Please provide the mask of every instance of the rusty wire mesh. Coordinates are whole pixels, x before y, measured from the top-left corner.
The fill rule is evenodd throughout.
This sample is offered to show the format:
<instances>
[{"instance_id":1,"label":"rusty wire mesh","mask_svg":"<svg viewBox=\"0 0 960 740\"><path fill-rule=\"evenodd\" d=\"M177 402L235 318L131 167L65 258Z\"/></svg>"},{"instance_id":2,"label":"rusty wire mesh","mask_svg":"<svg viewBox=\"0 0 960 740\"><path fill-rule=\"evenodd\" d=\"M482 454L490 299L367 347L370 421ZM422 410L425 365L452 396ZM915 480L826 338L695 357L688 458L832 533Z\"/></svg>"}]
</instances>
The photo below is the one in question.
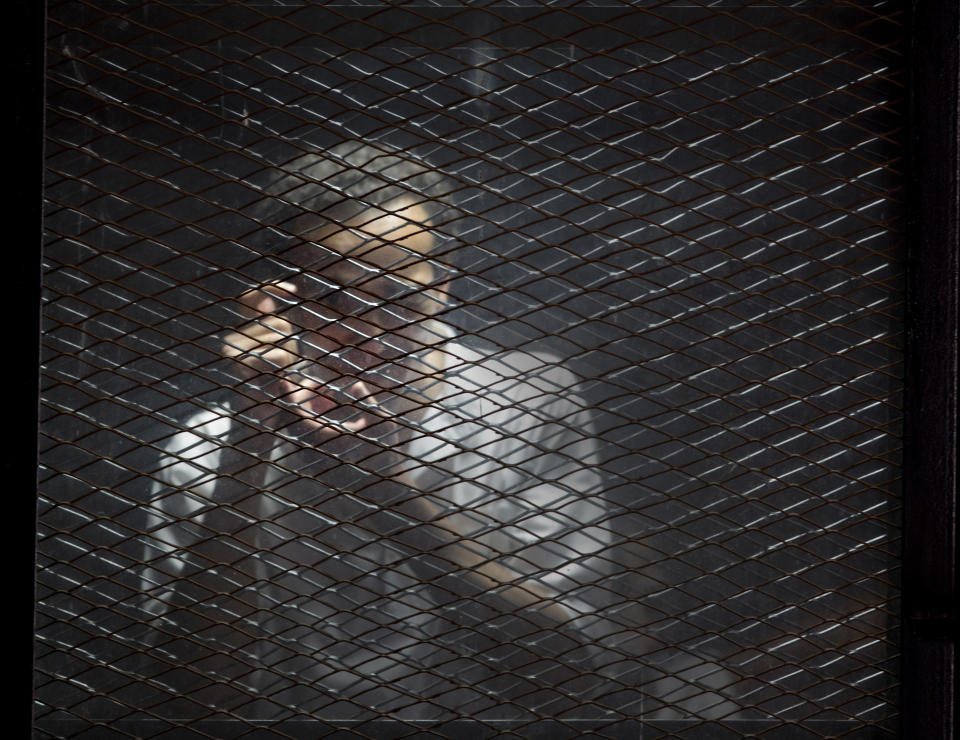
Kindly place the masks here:
<instances>
[{"instance_id":1,"label":"rusty wire mesh","mask_svg":"<svg viewBox=\"0 0 960 740\"><path fill-rule=\"evenodd\" d=\"M900 238L901 19L898 2L408 2L66 0L49 3L47 219L36 679L38 737L706 737L881 737L896 732L897 572L901 325ZM236 301L246 290L309 273L291 250L324 249L302 226L320 192L341 186L310 169L319 157L379 178L427 213L401 219L415 233L429 229L434 251L408 250L429 279L393 267L327 287L316 304L355 317L376 309L372 365L330 351L326 316L304 318L306 282L290 300L283 359L267 369L287 396L242 374L222 343L250 321ZM369 375L378 392L423 362L436 371L435 350L445 354L433 391L395 392L400 405L359 430L356 392L318 435L297 392ZM509 574L480 587L470 578L485 567ZM421 523L423 498L438 512L432 526ZM346 206L364 199L346 188Z\"/></svg>"}]
</instances>

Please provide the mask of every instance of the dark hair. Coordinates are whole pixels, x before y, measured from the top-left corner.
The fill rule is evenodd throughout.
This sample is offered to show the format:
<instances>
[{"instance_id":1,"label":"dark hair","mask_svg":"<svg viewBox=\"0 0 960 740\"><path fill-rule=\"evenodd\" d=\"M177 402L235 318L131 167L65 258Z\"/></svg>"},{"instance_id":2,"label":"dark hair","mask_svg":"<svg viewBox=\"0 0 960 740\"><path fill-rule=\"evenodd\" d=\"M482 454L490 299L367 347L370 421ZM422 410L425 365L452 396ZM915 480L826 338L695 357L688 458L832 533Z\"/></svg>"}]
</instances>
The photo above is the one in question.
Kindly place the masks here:
<instances>
[{"instance_id":1,"label":"dark hair","mask_svg":"<svg viewBox=\"0 0 960 740\"><path fill-rule=\"evenodd\" d=\"M383 144L345 141L326 149L300 154L266 171L261 189L267 196L256 215L261 220L291 231L305 216L318 216L341 223L361 215L365 210L392 211L413 205L421 205L432 222L448 206L442 198L450 192L450 184L445 176L409 152L398 150Z\"/></svg>"},{"instance_id":2,"label":"dark hair","mask_svg":"<svg viewBox=\"0 0 960 740\"><path fill-rule=\"evenodd\" d=\"M251 207L250 214L263 226L246 243L262 257L248 265L244 272L252 281L250 288L266 282L300 279L327 258L316 245L302 239L303 235L316 230L324 221L340 225L377 218L385 212L398 212L415 205L421 207L426 215L425 222L417 221L420 227L430 230L435 238L432 253L416 258L429 262L435 277L432 286L449 282L456 271L447 262L448 245L453 244L449 230L459 214L444 199L452 189L452 180L411 153L382 144L347 140L326 148L296 155L256 173L251 181L265 196Z\"/></svg>"}]
</instances>

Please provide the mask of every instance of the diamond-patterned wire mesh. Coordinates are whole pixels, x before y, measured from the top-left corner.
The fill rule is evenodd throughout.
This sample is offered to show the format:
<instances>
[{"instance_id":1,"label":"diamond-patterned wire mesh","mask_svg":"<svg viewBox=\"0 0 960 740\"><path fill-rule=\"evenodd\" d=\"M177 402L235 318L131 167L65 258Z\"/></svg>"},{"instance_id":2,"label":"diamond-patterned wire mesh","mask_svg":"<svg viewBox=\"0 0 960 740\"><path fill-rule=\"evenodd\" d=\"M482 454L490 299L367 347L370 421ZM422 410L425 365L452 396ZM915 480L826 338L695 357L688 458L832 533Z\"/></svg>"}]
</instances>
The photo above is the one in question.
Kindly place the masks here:
<instances>
[{"instance_id":1,"label":"diamond-patterned wire mesh","mask_svg":"<svg viewBox=\"0 0 960 740\"><path fill-rule=\"evenodd\" d=\"M40 737L673 737L878 737L895 733L901 321L900 249L901 7L895 2L380 2L71 0L49 3L47 228L35 727Z\"/></svg>"}]
</instances>

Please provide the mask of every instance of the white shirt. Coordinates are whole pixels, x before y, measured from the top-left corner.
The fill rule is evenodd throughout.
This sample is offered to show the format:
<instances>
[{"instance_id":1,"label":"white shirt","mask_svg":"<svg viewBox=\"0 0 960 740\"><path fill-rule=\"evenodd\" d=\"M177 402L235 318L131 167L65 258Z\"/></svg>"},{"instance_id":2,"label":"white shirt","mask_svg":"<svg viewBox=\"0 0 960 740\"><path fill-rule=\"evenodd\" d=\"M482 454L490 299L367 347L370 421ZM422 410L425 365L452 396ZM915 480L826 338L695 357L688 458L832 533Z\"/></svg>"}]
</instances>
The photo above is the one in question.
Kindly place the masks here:
<instances>
[{"instance_id":1,"label":"white shirt","mask_svg":"<svg viewBox=\"0 0 960 740\"><path fill-rule=\"evenodd\" d=\"M492 357L456 342L443 347L449 359L443 390L420 421L417 434L402 449L403 484L377 477L374 458L350 461L243 422L227 409L199 411L167 444L149 514L150 549L142 579L149 609L161 634L188 636L174 659L203 664L192 679L199 687L212 678L223 682L213 704L242 704L243 693L273 697L278 706L348 718L370 709L421 718L461 706L467 694L477 699L520 692L529 703L551 686L578 671L558 668L539 677L522 653L553 648L521 628L522 617L492 614L480 599L464 599L421 580L412 558L431 558L399 544L416 529L401 503L411 495L429 495L457 524L450 536L493 557L522 584L535 581L569 612L572 629L586 629L591 619L590 588L606 571L603 553L610 543L589 413L575 392L576 377L547 356L510 350ZM431 565L436 571L457 567L442 560ZM502 621L502 642L493 635Z\"/></svg>"}]
</instances>

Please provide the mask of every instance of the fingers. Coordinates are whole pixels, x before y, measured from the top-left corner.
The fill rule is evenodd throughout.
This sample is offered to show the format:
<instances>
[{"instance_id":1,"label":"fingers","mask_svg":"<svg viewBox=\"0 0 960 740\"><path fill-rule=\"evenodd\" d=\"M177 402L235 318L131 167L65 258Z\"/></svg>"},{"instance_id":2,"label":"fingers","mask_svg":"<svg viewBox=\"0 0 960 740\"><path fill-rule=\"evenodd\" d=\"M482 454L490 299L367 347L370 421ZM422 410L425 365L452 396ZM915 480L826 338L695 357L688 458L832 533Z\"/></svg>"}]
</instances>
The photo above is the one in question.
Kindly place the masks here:
<instances>
[{"instance_id":1,"label":"fingers","mask_svg":"<svg viewBox=\"0 0 960 740\"><path fill-rule=\"evenodd\" d=\"M298 330L290 321L282 317L282 312L297 302L296 285L282 280L245 293L238 299L241 314L251 322L235 331L230 332L223 337L221 351L225 357L237 359L242 363L260 371L282 369L290 366L298 360L296 336Z\"/></svg>"},{"instance_id":2,"label":"fingers","mask_svg":"<svg viewBox=\"0 0 960 740\"><path fill-rule=\"evenodd\" d=\"M289 322L276 316L266 316L262 320L253 322L236 331L228 333L223 339L223 354L228 357L235 357L252 352L265 352L274 347L281 347L285 349L295 349L288 346L295 343L296 328Z\"/></svg>"},{"instance_id":3,"label":"fingers","mask_svg":"<svg viewBox=\"0 0 960 740\"><path fill-rule=\"evenodd\" d=\"M223 338L221 349L223 356L237 361L233 372L238 380L249 381L264 373L271 374L289 369L301 360L299 353L299 345L296 339L291 337L294 329L289 323L275 317L267 317L262 325L254 323L237 332L231 332Z\"/></svg>"},{"instance_id":4,"label":"fingers","mask_svg":"<svg viewBox=\"0 0 960 740\"><path fill-rule=\"evenodd\" d=\"M239 297L241 315L249 319L254 319L266 314L275 314L290 307L298 302L297 289L293 282L281 281L279 282L271 283L245 293Z\"/></svg>"}]
</instances>

